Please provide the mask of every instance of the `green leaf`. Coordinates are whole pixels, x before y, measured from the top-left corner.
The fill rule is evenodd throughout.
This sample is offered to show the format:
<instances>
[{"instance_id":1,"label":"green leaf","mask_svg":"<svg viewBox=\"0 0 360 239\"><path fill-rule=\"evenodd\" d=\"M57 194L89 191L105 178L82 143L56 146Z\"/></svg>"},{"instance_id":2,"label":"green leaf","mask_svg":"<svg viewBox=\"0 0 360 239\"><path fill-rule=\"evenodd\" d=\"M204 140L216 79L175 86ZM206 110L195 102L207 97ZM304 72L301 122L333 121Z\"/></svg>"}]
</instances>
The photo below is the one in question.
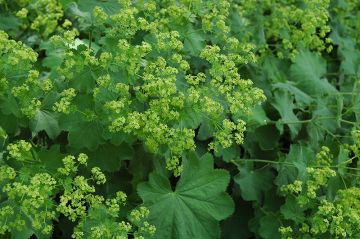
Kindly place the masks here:
<instances>
[{"instance_id":1,"label":"green leaf","mask_svg":"<svg viewBox=\"0 0 360 239\"><path fill-rule=\"evenodd\" d=\"M103 141L102 134L103 128L101 124L96 120L89 120L84 118L84 116L78 113L74 113L74 114L64 117L60 121L62 129L68 131L68 137L69 145L74 148L79 149L86 148L90 150L95 150Z\"/></svg>"},{"instance_id":2,"label":"green leaf","mask_svg":"<svg viewBox=\"0 0 360 239\"><path fill-rule=\"evenodd\" d=\"M229 162L234 159L240 156L240 149L238 145L234 144L233 145L227 148L224 148L220 147L216 153L215 151L215 156L219 157L223 157L222 158L225 162Z\"/></svg>"},{"instance_id":3,"label":"green leaf","mask_svg":"<svg viewBox=\"0 0 360 239\"><path fill-rule=\"evenodd\" d=\"M259 146L264 150L271 150L278 146L278 141L280 138L280 134L277 128L273 125L266 125L256 128L254 134L259 143Z\"/></svg>"},{"instance_id":4,"label":"green leaf","mask_svg":"<svg viewBox=\"0 0 360 239\"><path fill-rule=\"evenodd\" d=\"M139 146L134 146L134 156L131 161L130 159L128 170L130 171L128 172L132 174L132 182L134 186L136 189L135 184L137 187L138 183L145 181L152 170L153 161L158 160L152 157L154 156L145 151L144 147L141 145L137 145Z\"/></svg>"},{"instance_id":5,"label":"green leaf","mask_svg":"<svg viewBox=\"0 0 360 239\"><path fill-rule=\"evenodd\" d=\"M290 146L290 150L285 159L281 162L278 168L278 175L275 180L275 183L279 186L286 185L292 183L297 179L304 180L306 173L306 168L311 159L315 158L314 152L308 147L304 145L294 144Z\"/></svg>"},{"instance_id":6,"label":"green leaf","mask_svg":"<svg viewBox=\"0 0 360 239\"><path fill-rule=\"evenodd\" d=\"M0 126L0 151L1 153L5 145L6 141L8 138L8 136L5 130Z\"/></svg>"},{"instance_id":7,"label":"green leaf","mask_svg":"<svg viewBox=\"0 0 360 239\"><path fill-rule=\"evenodd\" d=\"M15 117L12 115L2 114L0 110L0 125L7 133L11 134L15 134L19 129L19 120Z\"/></svg>"},{"instance_id":8,"label":"green leaf","mask_svg":"<svg viewBox=\"0 0 360 239\"><path fill-rule=\"evenodd\" d=\"M15 118L19 118L21 117L21 113L19 105L15 98L11 95L8 95L8 97L4 98L1 99L0 104L0 108L3 113L7 115L14 115L11 117Z\"/></svg>"},{"instance_id":9,"label":"green leaf","mask_svg":"<svg viewBox=\"0 0 360 239\"><path fill-rule=\"evenodd\" d=\"M324 97L326 98L321 98L317 99L317 103L316 107L313 111L312 115L313 119L315 125L329 132L335 132L337 128L337 127L341 127L340 123L342 111L342 107L336 108L338 107L333 107L333 106L338 104L339 100L337 98L336 100L336 101L330 97ZM341 99L339 96L338 98Z\"/></svg>"},{"instance_id":10,"label":"green leaf","mask_svg":"<svg viewBox=\"0 0 360 239\"><path fill-rule=\"evenodd\" d=\"M38 152L37 153L38 156L43 164L44 164L46 171L54 174L57 173L57 169L64 166L63 165L62 159L64 158L64 156L60 151L60 145L54 145L49 149L43 149Z\"/></svg>"},{"instance_id":11,"label":"green leaf","mask_svg":"<svg viewBox=\"0 0 360 239\"><path fill-rule=\"evenodd\" d=\"M121 7L118 0L79 0L78 2L78 6L81 11L88 12L92 13L93 9L97 6L101 7L107 14L114 14L118 12L121 8Z\"/></svg>"},{"instance_id":12,"label":"green leaf","mask_svg":"<svg viewBox=\"0 0 360 239\"><path fill-rule=\"evenodd\" d=\"M73 84L69 85L74 88L74 89L78 91L83 92L90 94L93 89L95 85L95 76L90 67L85 67L81 73L75 75L75 80L71 82Z\"/></svg>"},{"instance_id":13,"label":"green leaf","mask_svg":"<svg viewBox=\"0 0 360 239\"><path fill-rule=\"evenodd\" d=\"M185 32L184 47L184 51L191 55L195 56L199 56L198 55L205 46L205 39L201 29L195 29L189 25L186 34Z\"/></svg>"},{"instance_id":14,"label":"green leaf","mask_svg":"<svg viewBox=\"0 0 360 239\"><path fill-rule=\"evenodd\" d=\"M31 237L34 233L34 232L31 228L27 227L23 228L21 229L23 230L17 231L18 230L13 230L11 233L11 239L27 239Z\"/></svg>"},{"instance_id":15,"label":"green leaf","mask_svg":"<svg viewBox=\"0 0 360 239\"><path fill-rule=\"evenodd\" d=\"M251 126L254 124L259 125L264 125L270 120L267 116L265 111L261 105L256 105L252 110L247 121L248 121L248 125L252 125Z\"/></svg>"},{"instance_id":16,"label":"green leaf","mask_svg":"<svg viewBox=\"0 0 360 239\"><path fill-rule=\"evenodd\" d=\"M7 32L8 34L12 33L16 34L16 31L14 30L18 30L18 29L21 24L19 20L16 16L12 15L2 14L1 12L0 17L0 30L3 30Z\"/></svg>"},{"instance_id":17,"label":"green leaf","mask_svg":"<svg viewBox=\"0 0 360 239\"><path fill-rule=\"evenodd\" d=\"M56 47L49 42L43 42L40 44L40 48L45 50L46 52L46 58L45 56L42 60L42 65L51 69L55 69L61 65L63 61L65 53L65 49L64 49L60 47Z\"/></svg>"},{"instance_id":18,"label":"green leaf","mask_svg":"<svg viewBox=\"0 0 360 239\"><path fill-rule=\"evenodd\" d=\"M119 170L121 165L121 161L124 160L130 160L133 156L134 152L132 148L132 147L125 143L120 144L122 145L116 146L109 144L100 145L95 152L87 152L89 159L88 166L91 167L97 166L101 168L103 170L109 172L115 172Z\"/></svg>"},{"instance_id":19,"label":"green leaf","mask_svg":"<svg viewBox=\"0 0 360 239\"><path fill-rule=\"evenodd\" d=\"M348 164L347 160L349 159L349 153L350 153L348 149L347 149L342 145L340 145L340 148L339 153L337 159L337 164L339 165L338 169L338 173L342 176L346 176L345 175L347 171L346 167L349 166L346 164Z\"/></svg>"},{"instance_id":20,"label":"green leaf","mask_svg":"<svg viewBox=\"0 0 360 239\"><path fill-rule=\"evenodd\" d=\"M280 210L285 219L292 220L300 223L301 222L305 219L304 211L306 208L299 206L299 205L294 197L287 197L286 200L286 202L282 205Z\"/></svg>"},{"instance_id":21,"label":"green leaf","mask_svg":"<svg viewBox=\"0 0 360 239\"><path fill-rule=\"evenodd\" d=\"M30 122L30 129L32 130L33 134L36 134L41 131L44 130L51 139L55 139L60 133L61 131L57 120L54 114L48 111L44 110L39 110L35 116Z\"/></svg>"},{"instance_id":22,"label":"green leaf","mask_svg":"<svg viewBox=\"0 0 360 239\"><path fill-rule=\"evenodd\" d=\"M204 120L201 124L198 131L197 136L197 140L204 141L202 140L206 140L213 136L214 132L213 126L211 124L208 120Z\"/></svg>"},{"instance_id":23,"label":"green leaf","mask_svg":"<svg viewBox=\"0 0 360 239\"><path fill-rule=\"evenodd\" d=\"M102 136L104 129L101 123L101 118L93 112L94 106L92 95L77 95L73 102L77 107L77 111L69 114L70 115L62 115L59 120L60 126L64 131L68 131L68 137L69 145L74 148L79 149L86 148L90 150L95 150L104 140Z\"/></svg>"},{"instance_id":24,"label":"green leaf","mask_svg":"<svg viewBox=\"0 0 360 239\"><path fill-rule=\"evenodd\" d=\"M89 29L92 25L91 13L86 11L81 10L78 5L74 2L73 2L68 5L70 13L73 15L78 19L79 23L79 29L82 30L89 30ZM88 11L91 11L94 6L90 6L90 10Z\"/></svg>"},{"instance_id":25,"label":"green leaf","mask_svg":"<svg viewBox=\"0 0 360 239\"><path fill-rule=\"evenodd\" d=\"M77 122L79 123L75 125L70 129L68 139L69 140L69 144L75 148L86 148L92 150L96 149L98 145L102 142L101 134L102 128L97 122Z\"/></svg>"},{"instance_id":26,"label":"green leaf","mask_svg":"<svg viewBox=\"0 0 360 239\"><path fill-rule=\"evenodd\" d=\"M302 105L306 105L304 106L310 105L313 100L313 98L295 86L294 82L288 81L284 83L280 82L273 85L274 88L277 89L282 89L282 90L290 92L294 96L297 103L297 104Z\"/></svg>"},{"instance_id":27,"label":"green leaf","mask_svg":"<svg viewBox=\"0 0 360 239\"><path fill-rule=\"evenodd\" d=\"M350 37L341 37L338 32L334 30L331 35L332 41L333 39L334 44L338 45L338 49L337 52L340 59L342 60L340 66L340 72L347 75L355 75L355 74L359 75L360 73L360 52L358 48L356 46L356 42Z\"/></svg>"},{"instance_id":28,"label":"green leaf","mask_svg":"<svg viewBox=\"0 0 360 239\"><path fill-rule=\"evenodd\" d=\"M221 223L222 234L221 237L223 239L247 239L251 238L252 233L249 231L249 227L248 225L249 221L253 216L253 209L252 204L253 203L244 201L239 198L234 199L236 202L236 211L232 216Z\"/></svg>"},{"instance_id":29,"label":"green leaf","mask_svg":"<svg viewBox=\"0 0 360 239\"><path fill-rule=\"evenodd\" d=\"M200 123L201 123L203 118L201 114L198 110L188 107L190 108L185 108L181 114L178 120L179 121L178 126L181 128L185 127L194 129L199 127Z\"/></svg>"},{"instance_id":30,"label":"green leaf","mask_svg":"<svg viewBox=\"0 0 360 239\"><path fill-rule=\"evenodd\" d=\"M292 81L296 82L298 88L302 90L306 93L311 95L326 94L324 93L336 92L336 89L325 79L320 78L325 75L326 71L326 62L321 56L316 54L309 51L304 51L299 53L295 59L294 64L290 67L291 79Z\"/></svg>"},{"instance_id":31,"label":"green leaf","mask_svg":"<svg viewBox=\"0 0 360 239\"><path fill-rule=\"evenodd\" d=\"M238 184L241 190L241 194L244 200L261 202L262 198L262 193L267 190L271 189L272 185L272 181L274 177L273 173L268 169L270 168L265 168L254 170L246 166L241 165L239 168L239 173L234 177L234 181Z\"/></svg>"},{"instance_id":32,"label":"green leaf","mask_svg":"<svg viewBox=\"0 0 360 239\"><path fill-rule=\"evenodd\" d=\"M271 104L276 108L279 113L282 119L278 122L287 124L290 130L291 136L293 138L295 138L301 128L301 124L296 122L299 121L297 117L293 112L294 108L293 98L287 91L279 90L281 91L276 91L274 94L274 100Z\"/></svg>"},{"instance_id":33,"label":"green leaf","mask_svg":"<svg viewBox=\"0 0 360 239\"><path fill-rule=\"evenodd\" d=\"M274 56L272 55L266 57L262 66L262 70L265 74L265 76L273 82L282 82L286 80L286 74L288 70L288 64L285 64L285 62L280 60Z\"/></svg>"},{"instance_id":34,"label":"green leaf","mask_svg":"<svg viewBox=\"0 0 360 239\"><path fill-rule=\"evenodd\" d=\"M280 227L280 223L278 219L278 215L270 214L270 213L260 218L259 223L260 224L259 231L259 235L263 237L261 238L268 239L281 238L278 228Z\"/></svg>"},{"instance_id":35,"label":"green leaf","mask_svg":"<svg viewBox=\"0 0 360 239\"><path fill-rule=\"evenodd\" d=\"M150 210L149 221L155 225L157 229L156 239L186 239L190 238L205 239L220 238L219 221L224 219L231 215L234 209L234 205L232 199L225 191L230 179L228 172L224 170L213 169L213 158L208 154L199 159L193 153L188 159L184 159L184 171L174 190L172 190L169 180L162 176L153 173L150 175L149 182L141 183L138 187L138 193Z\"/></svg>"},{"instance_id":36,"label":"green leaf","mask_svg":"<svg viewBox=\"0 0 360 239\"><path fill-rule=\"evenodd\" d=\"M62 6L62 7L65 11L69 6L72 2L73 4L73 0L61 0L59 1Z\"/></svg>"}]
</instances>

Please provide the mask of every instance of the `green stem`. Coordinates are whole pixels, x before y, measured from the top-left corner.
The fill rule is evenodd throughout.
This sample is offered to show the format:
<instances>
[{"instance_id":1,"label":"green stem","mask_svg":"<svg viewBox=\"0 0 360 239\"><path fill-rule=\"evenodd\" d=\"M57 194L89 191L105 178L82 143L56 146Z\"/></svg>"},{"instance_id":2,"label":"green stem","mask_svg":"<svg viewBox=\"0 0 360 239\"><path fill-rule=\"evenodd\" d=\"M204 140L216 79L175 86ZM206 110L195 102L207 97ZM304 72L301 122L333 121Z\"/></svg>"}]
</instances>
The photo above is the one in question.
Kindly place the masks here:
<instances>
[{"instance_id":1,"label":"green stem","mask_svg":"<svg viewBox=\"0 0 360 239\"><path fill-rule=\"evenodd\" d=\"M92 39L92 30L90 30L89 35L89 47L88 45L89 51L91 49Z\"/></svg>"}]
</instances>

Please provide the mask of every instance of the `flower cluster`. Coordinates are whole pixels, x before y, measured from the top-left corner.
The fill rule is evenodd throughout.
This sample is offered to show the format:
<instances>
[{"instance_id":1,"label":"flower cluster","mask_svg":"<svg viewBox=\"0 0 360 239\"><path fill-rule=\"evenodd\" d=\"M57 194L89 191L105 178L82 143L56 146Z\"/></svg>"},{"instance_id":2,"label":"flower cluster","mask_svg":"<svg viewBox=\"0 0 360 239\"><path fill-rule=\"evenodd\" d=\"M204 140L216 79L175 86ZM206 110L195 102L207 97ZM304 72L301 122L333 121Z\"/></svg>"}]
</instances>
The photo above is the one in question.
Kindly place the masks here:
<instances>
[{"instance_id":1,"label":"flower cluster","mask_svg":"<svg viewBox=\"0 0 360 239\"><path fill-rule=\"evenodd\" d=\"M14 169L12 167L4 165L5 166L0 166L0 183L1 183L6 180L9 179L14 179L16 177L16 173Z\"/></svg>"},{"instance_id":2,"label":"flower cluster","mask_svg":"<svg viewBox=\"0 0 360 239\"><path fill-rule=\"evenodd\" d=\"M330 31L330 26L328 25L330 0L323 1L323 0L286 1L278 0L268 0L264 1L252 0L250 1L241 1L238 3L239 15L250 24L254 24L263 27L264 40L259 44L263 43L265 49L274 49L277 56L281 58L286 57L294 58L301 48L305 48L318 51L322 51L326 49L331 52L332 46L328 44L332 41L326 36ZM255 35L260 33L250 32L244 33L246 38L252 38L256 40ZM264 16L261 22L255 17L260 15Z\"/></svg>"},{"instance_id":3,"label":"flower cluster","mask_svg":"<svg viewBox=\"0 0 360 239\"><path fill-rule=\"evenodd\" d=\"M359 222L360 222L358 215L360 211L359 203L360 201L360 192L359 188L354 187L346 189L337 191L337 196L333 203L326 200L322 200L316 211L313 216L310 220L311 226L308 227L308 231L302 230L305 232L309 232L314 235L329 233L332 237L337 238L350 238L360 232Z\"/></svg>"},{"instance_id":4,"label":"flower cluster","mask_svg":"<svg viewBox=\"0 0 360 239\"><path fill-rule=\"evenodd\" d=\"M244 115L249 114L254 106L262 102L265 98L263 92L254 86L251 81L241 77L238 71L240 65L256 61L253 45L243 43L232 34L226 20L229 16L231 5L229 1L223 1L207 3L205 7L199 2L180 1L178 5L170 3L150 1L145 4L134 2L121 2L119 11L112 13L99 5L91 12L93 32L103 31L104 35L101 41L96 43L102 50L88 46L76 39L79 33L75 27L50 38L49 44L62 51L61 64L55 69L58 75L67 85L61 93L61 99L53 104L52 110L61 114L62 119L76 117L74 99L92 92L92 100L96 106L89 105L81 110L94 116L87 120L98 123L101 129L106 129L106 138L130 135L144 142L146 149L167 159L167 168L177 175L181 173L181 160L183 152L195 150L195 129L206 122L212 127L214 142L210 144L210 148L217 148L220 143L225 149L233 143L242 144L245 127ZM203 40L204 36L214 34L227 43L221 47L215 42L208 42L207 46ZM188 23L189 29L175 30L179 21ZM192 57L203 59L204 68L193 62ZM229 122L224 130L216 128L224 122ZM197 16L201 21L195 24ZM197 36L189 37L189 33Z\"/></svg>"},{"instance_id":5,"label":"flower cluster","mask_svg":"<svg viewBox=\"0 0 360 239\"><path fill-rule=\"evenodd\" d=\"M322 147L322 149L316 156L316 160L310 164L315 165L307 168L307 177L304 182L296 179L292 184L284 185L281 189L282 193L287 196L287 203L282 207L286 208L290 207L301 212L306 212L310 216L291 219L294 223L286 223L287 226L283 226L278 229L283 239L289 239L307 236L314 238L322 236L326 236L330 238L351 238L355 235L360 232L359 219L358 215L360 211L359 203L360 197L360 192L359 188L353 187L338 190L333 198L322 194L319 189L329 185L329 179L336 176L336 171L331 168L331 164L333 158L328 147Z\"/></svg>"},{"instance_id":6,"label":"flower cluster","mask_svg":"<svg viewBox=\"0 0 360 239\"><path fill-rule=\"evenodd\" d=\"M63 166L58 168L50 174L46 172L33 172L22 166L19 173L13 168L7 165L0 165L0 184L3 185L0 199L2 203L0 207L0 235L6 235L15 231L33 230L36 235L42 235L51 236L53 229L53 220L57 219L60 213L72 221L77 223L72 238L128 238L128 234L133 234L135 238L144 238L155 233L155 227L146 221L150 211L144 207L137 208L129 212L129 221L122 214L121 209L126 205L127 195L121 191L116 192L114 197L105 198L96 194L96 187L92 184L101 185L106 184L106 177L99 167L94 167L89 170L93 177L89 178L79 174L88 166L89 157L81 152L77 157L70 155L63 157ZM32 149L31 143L21 140L8 146L9 155L8 159L15 159L28 164L24 159L24 154ZM41 157L34 151L34 157L39 161L31 162L36 171L46 171L43 162L50 159ZM53 199L59 195L59 203Z\"/></svg>"},{"instance_id":7,"label":"flower cluster","mask_svg":"<svg viewBox=\"0 0 360 239\"><path fill-rule=\"evenodd\" d=\"M340 28L341 34L345 34L350 36L353 40L354 39L358 47L360 44L360 40L357 36L357 34L360 30L360 24L358 23L360 18L360 14L359 13L360 7L357 0L348 0L345 2L335 2L333 8L331 8L332 12L332 14L337 17L333 20L338 24L336 25Z\"/></svg>"},{"instance_id":8,"label":"flower cluster","mask_svg":"<svg viewBox=\"0 0 360 239\"><path fill-rule=\"evenodd\" d=\"M14 4L11 4L11 7L16 11L16 15L19 19L21 23L21 27L24 29L28 29L34 30L40 33L43 37L47 37L58 29L58 23L63 16L63 11L62 7L58 1L54 0L21 0L23 1L18 1ZM8 11L11 9L7 9Z\"/></svg>"},{"instance_id":9,"label":"flower cluster","mask_svg":"<svg viewBox=\"0 0 360 239\"><path fill-rule=\"evenodd\" d=\"M305 205L317 198L319 189L327 185L330 178L336 176L336 171L331 168L331 164L333 157L330 153L329 148L323 146L321 151L316 155L316 159L312 166L307 167L306 170L307 176L305 184L302 181L296 180L291 184L286 185L282 186L281 191L284 193L290 193L296 196L297 202L301 205Z\"/></svg>"},{"instance_id":10,"label":"flower cluster","mask_svg":"<svg viewBox=\"0 0 360 239\"><path fill-rule=\"evenodd\" d=\"M32 145L24 140L20 140L15 143L12 143L7 146L7 149L11 158L16 160L19 161L33 161L34 159L32 153L31 154Z\"/></svg>"},{"instance_id":11,"label":"flower cluster","mask_svg":"<svg viewBox=\"0 0 360 239\"><path fill-rule=\"evenodd\" d=\"M179 164L181 163L180 162L179 157L174 156L172 157L167 159L166 162L166 169L173 172L176 177L180 176L183 170L183 166Z\"/></svg>"},{"instance_id":12,"label":"flower cluster","mask_svg":"<svg viewBox=\"0 0 360 239\"><path fill-rule=\"evenodd\" d=\"M10 40L8 34L0 30L0 72L2 76L12 75L29 70L32 65L37 59L38 54L30 48L25 46L23 43L14 40Z\"/></svg>"},{"instance_id":13,"label":"flower cluster","mask_svg":"<svg viewBox=\"0 0 360 239\"><path fill-rule=\"evenodd\" d=\"M83 216L75 228L72 238L78 239L86 237L87 238L108 238L127 239L129 234L132 234L136 238L146 238L143 236L154 235L155 231L155 227L146 221L149 211L144 207L132 210L129 216L131 223L123 220L119 220L121 207L123 207L126 203L126 194L120 191L119 190L114 198L106 199L104 203L100 202L97 202L91 205L86 217Z\"/></svg>"},{"instance_id":14,"label":"flower cluster","mask_svg":"<svg viewBox=\"0 0 360 239\"><path fill-rule=\"evenodd\" d=\"M54 111L66 114L69 114L71 110L75 109L71 103L73 99L76 95L75 89L71 88L70 88L65 90L60 94L61 96L60 101L55 103L53 107L53 109Z\"/></svg>"},{"instance_id":15,"label":"flower cluster","mask_svg":"<svg viewBox=\"0 0 360 239\"><path fill-rule=\"evenodd\" d=\"M246 130L245 123L245 122L241 120L236 124L233 122L227 119L223 120L223 125L222 129L215 132L214 136L216 140L209 145L210 149L217 151L219 146L223 148L228 148L233 145L234 141L238 144L242 144L244 139L244 131Z\"/></svg>"},{"instance_id":16,"label":"flower cluster","mask_svg":"<svg viewBox=\"0 0 360 239\"><path fill-rule=\"evenodd\" d=\"M31 227L35 230L42 231L40 232L47 235L52 233L52 229L53 227L52 222L56 217L56 212L54 203L51 198L52 195L55 188L56 182L49 174L45 173L34 174L28 183L10 182L5 185L2 190L6 195L8 199L11 202L8 206L0 208L1 214L5 214L0 219L0 225L3 225L0 231L0 235L8 231L24 229L25 223L25 218L32 218L31 223ZM14 180L14 175L8 175ZM6 223L8 219L10 223Z\"/></svg>"}]
</instances>

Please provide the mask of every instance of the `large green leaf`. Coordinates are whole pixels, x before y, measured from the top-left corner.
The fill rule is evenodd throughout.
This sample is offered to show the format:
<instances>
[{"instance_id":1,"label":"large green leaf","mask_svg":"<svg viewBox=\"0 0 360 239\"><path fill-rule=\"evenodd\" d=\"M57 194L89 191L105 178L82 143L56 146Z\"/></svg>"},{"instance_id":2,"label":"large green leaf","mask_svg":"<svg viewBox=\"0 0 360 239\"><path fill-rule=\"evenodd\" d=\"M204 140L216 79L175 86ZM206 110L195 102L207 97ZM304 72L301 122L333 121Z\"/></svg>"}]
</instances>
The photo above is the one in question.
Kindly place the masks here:
<instances>
[{"instance_id":1,"label":"large green leaf","mask_svg":"<svg viewBox=\"0 0 360 239\"><path fill-rule=\"evenodd\" d=\"M326 72L326 62L321 56L311 52L307 51L302 51L304 52L299 53L296 58L294 64L290 67L291 76L291 80L297 83L298 88L311 95L322 94L332 92L336 92L336 90L326 79L322 79Z\"/></svg>"},{"instance_id":2,"label":"large green leaf","mask_svg":"<svg viewBox=\"0 0 360 239\"><path fill-rule=\"evenodd\" d=\"M155 225L157 229L156 239L186 239L190 238L205 239L220 238L219 221L224 219L231 215L234 209L234 205L232 199L225 191L229 181L230 177L227 171L218 169L213 169L213 159L208 153L200 159L194 154L184 161L184 171L174 191L172 189L169 180L164 177L154 173L150 175L149 182L139 184L138 189L138 193L150 210L149 221Z\"/></svg>"},{"instance_id":3,"label":"large green leaf","mask_svg":"<svg viewBox=\"0 0 360 239\"><path fill-rule=\"evenodd\" d=\"M257 125L263 125L267 124L268 120L269 121L271 120L268 118L264 109L261 105L256 105L252 110L250 115L249 115L247 120L248 122L248 126Z\"/></svg>"},{"instance_id":4,"label":"large green leaf","mask_svg":"<svg viewBox=\"0 0 360 239\"><path fill-rule=\"evenodd\" d=\"M239 157L241 153L240 154L240 149L238 145L234 144L227 148L219 147L218 151L214 153L216 157L222 157L223 160L227 162L229 162L234 159Z\"/></svg>"},{"instance_id":5,"label":"large green leaf","mask_svg":"<svg viewBox=\"0 0 360 239\"><path fill-rule=\"evenodd\" d=\"M199 127L200 123L201 123L203 118L201 114L197 109L192 108L188 107L190 108L185 108L183 112L181 113L179 118L178 121L179 122L178 124L180 128L184 127L191 128L195 129L195 128Z\"/></svg>"}]
</instances>

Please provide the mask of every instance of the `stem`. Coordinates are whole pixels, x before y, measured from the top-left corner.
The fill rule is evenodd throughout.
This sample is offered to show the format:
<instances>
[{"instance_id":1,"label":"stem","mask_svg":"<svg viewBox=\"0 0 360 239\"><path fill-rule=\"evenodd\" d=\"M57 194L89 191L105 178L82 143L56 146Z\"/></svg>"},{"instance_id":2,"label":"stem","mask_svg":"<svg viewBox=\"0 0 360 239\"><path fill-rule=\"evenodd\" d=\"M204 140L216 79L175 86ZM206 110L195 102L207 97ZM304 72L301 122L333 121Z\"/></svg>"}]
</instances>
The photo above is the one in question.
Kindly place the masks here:
<instances>
[{"instance_id":1,"label":"stem","mask_svg":"<svg viewBox=\"0 0 360 239\"><path fill-rule=\"evenodd\" d=\"M356 125L356 123L354 122L342 119L340 121L344 123L351 124L352 125Z\"/></svg>"},{"instance_id":2,"label":"stem","mask_svg":"<svg viewBox=\"0 0 360 239\"><path fill-rule=\"evenodd\" d=\"M4 1L5 10L8 12L9 11L8 6L6 1Z\"/></svg>"},{"instance_id":3,"label":"stem","mask_svg":"<svg viewBox=\"0 0 360 239\"><path fill-rule=\"evenodd\" d=\"M92 30L90 30L89 35L89 47L88 45L89 51L91 49L92 37Z\"/></svg>"}]
</instances>

